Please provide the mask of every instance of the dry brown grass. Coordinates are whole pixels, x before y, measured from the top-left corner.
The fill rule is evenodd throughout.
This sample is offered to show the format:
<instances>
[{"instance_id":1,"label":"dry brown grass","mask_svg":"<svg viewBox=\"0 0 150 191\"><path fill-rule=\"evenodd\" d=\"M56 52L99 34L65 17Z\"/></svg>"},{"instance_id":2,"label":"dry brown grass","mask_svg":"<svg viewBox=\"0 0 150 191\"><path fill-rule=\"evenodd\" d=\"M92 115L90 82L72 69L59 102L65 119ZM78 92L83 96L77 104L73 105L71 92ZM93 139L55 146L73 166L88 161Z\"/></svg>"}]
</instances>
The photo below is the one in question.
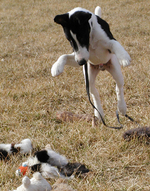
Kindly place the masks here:
<instances>
[{"instance_id":1,"label":"dry brown grass","mask_svg":"<svg viewBox=\"0 0 150 191\"><path fill-rule=\"evenodd\" d=\"M91 1L67 0L29 0L1 0L0 3L0 143L5 143L18 142L25 138L30 138L36 148L38 147L42 149L45 145L50 143L54 149L64 155L72 161L77 161L83 163L94 172L85 179L77 178L69 181L70 185L79 191L126 191L137 190L146 191L150 190L150 147L144 143L138 143L137 141L125 142L122 138L123 131L137 127L122 116L121 118L124 128L118 131L109 129L101 125L92 129L91 124L86 122L68 123L59 123L56 119L55 113L59 110L72 111L78 113L85 113L92 114L93 110L88 101L85 88L82 72L82 68L77 69L66 67L64 73L56 78L52 78L50 70L52 65L62 53L71 53L71 47L65 38L61 27L52 22L55 15L66 12L77 6L83 7L93 11L98 4L102 7L102 17L109 22L112 31L114 35L128 51L132 58L132 65L126 68L122 68L125 80L124 90L129 113L143 125L150 125L150 66L149 62L150 56L150 13L149 9L150 5L150 0L135 0L131 1L127 0L106 0L102 2L95 0ZM99 90L107 122L112 125L116 123L115 111L116 107L115 84L111 76L104 71L100 73L97 79L97 86ZM15 171L27 157L14 156L9 163L0 162L0 190L5 191L15 188L21 184L21 178L15 177ZM54 183L49 179L50 184Z\"/></svg>"}]
</instances>

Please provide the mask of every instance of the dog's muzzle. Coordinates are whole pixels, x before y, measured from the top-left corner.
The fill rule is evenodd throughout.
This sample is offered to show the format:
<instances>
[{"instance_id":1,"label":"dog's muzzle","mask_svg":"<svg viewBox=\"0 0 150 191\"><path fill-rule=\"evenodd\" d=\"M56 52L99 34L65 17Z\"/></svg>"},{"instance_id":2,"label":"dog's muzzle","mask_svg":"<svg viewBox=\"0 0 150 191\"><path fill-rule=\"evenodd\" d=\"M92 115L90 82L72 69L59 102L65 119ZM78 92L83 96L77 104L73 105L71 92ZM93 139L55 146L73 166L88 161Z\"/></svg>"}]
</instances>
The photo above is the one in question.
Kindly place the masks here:
<instances>
[{"instance_id":1,"label":"dog's muzzle","mask_svg":"<svg viewBox=\"0 0 150 191\"><path fill-rule=\"evenodd\" d=\"M86 63L87 65L87 61L84 59L81 60L77 63L81 66L85 65Z\"/></svg>"}]
</instances>

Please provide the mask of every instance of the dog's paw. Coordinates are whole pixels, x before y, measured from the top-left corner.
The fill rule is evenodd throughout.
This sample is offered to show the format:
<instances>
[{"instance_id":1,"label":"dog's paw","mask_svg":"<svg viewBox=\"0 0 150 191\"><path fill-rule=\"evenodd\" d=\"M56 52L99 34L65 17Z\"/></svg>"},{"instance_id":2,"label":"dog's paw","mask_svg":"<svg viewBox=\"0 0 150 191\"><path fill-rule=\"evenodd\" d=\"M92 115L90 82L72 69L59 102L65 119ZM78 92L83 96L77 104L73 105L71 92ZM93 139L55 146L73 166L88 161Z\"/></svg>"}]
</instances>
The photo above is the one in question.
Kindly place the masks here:
<instances>
[{"instance_id":1,"label":"dog's paw","mask_svg":"<svg viewBox=\"0 0 150 191\"><path fill-rule=\"evenodd\" d=\"M60 56L58 60L54 63L51 69L51 73L53 77L54 77L59 75L63 72L64 68L65 65L67 60L67 56L65 55L61 55L63 56Z\"/></svg>"},{"instance_id":2,"label":"dog's paw","mask_svg":"<svg viewBox=\"0 0 150 191\"><path fill-rule=\"evenodd\" d=\"M118 111L123 115L127 114L126 113L126 108L127 110L126 104L124 100L120 101L118 101L118 106L117 104L118 108Z\"/></svg>"},{"instance_id":3,"label":"dog's paw","mask_svg":"<svg viewBox=\"0 0 150 191\"><path fill-rule=\"evenodd\" d=\"M120 65L125 66L126 66L130 65L131 59L129 54L128 53L118 41L112 40L111 39L110 45L110 49L112 52L113 53L116 55L120 64Z\"/></svg>"},{"instance_id":4,"label":"dog's paw","mask_svg":"<svg viewBox=\"0 0 150 191\"><path fill-rule=\"evenodd\" d=\"M57 62L55 62L52 67L51 69L51 73L53 77L60 75L63 71L64 68L65 67Z\"/></svg>"},{"instance_id":5,"label":"dog's paw","mask_svg":"<svg viewBox=\"0 0 150 191\"><path fill-rule=\"evenodd\" d=\"M131 59L128 53L125 51L123 55L121 57L119 56L121 58L118 58L119 60L120 65L125 66L123 67L130 65Z\"/></svg>"}]
</instances>

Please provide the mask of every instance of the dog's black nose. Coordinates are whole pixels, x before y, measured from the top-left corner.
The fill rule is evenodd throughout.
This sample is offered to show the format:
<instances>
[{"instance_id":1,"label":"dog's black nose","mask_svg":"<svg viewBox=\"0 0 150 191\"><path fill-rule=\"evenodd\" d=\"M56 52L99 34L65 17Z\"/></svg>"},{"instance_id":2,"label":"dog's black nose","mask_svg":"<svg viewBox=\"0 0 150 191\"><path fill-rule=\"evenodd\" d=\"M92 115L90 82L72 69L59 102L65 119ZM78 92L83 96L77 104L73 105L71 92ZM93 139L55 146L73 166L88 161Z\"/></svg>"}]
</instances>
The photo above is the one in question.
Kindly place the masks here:
<instances>
[{"instance_id":1,"label":"dog's black nose","mask_svg":"<svg viewBox=\"0 0 150 191\"><path fill-rule=\"evenodd\" d=\"M81 66L82 66L88 63L87 62L85 59L83 59L77 63Z\"/></svg>"}]
</instances>

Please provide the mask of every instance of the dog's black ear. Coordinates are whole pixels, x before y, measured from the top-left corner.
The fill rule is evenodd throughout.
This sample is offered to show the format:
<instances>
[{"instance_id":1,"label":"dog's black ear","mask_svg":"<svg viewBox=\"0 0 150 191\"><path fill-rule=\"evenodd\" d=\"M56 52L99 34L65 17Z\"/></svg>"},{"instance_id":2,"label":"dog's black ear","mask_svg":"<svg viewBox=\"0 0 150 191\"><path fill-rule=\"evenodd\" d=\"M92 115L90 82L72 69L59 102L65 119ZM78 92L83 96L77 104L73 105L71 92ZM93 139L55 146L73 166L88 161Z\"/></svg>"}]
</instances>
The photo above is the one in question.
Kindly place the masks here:
<instances>
[{"instance_id":1,"label":"dog's black ear","mask_svg":"<svg viewBox=\"0 0 150 191\"><path fill-rule=\"evenodd\" d=\"M69 22L69 17L68 13L64 13L66 14L63 14L55 16L54 21L55 22L58 24L61 24L63 26L67 26L68 20Z\"/></svg>"}]
</instances>

